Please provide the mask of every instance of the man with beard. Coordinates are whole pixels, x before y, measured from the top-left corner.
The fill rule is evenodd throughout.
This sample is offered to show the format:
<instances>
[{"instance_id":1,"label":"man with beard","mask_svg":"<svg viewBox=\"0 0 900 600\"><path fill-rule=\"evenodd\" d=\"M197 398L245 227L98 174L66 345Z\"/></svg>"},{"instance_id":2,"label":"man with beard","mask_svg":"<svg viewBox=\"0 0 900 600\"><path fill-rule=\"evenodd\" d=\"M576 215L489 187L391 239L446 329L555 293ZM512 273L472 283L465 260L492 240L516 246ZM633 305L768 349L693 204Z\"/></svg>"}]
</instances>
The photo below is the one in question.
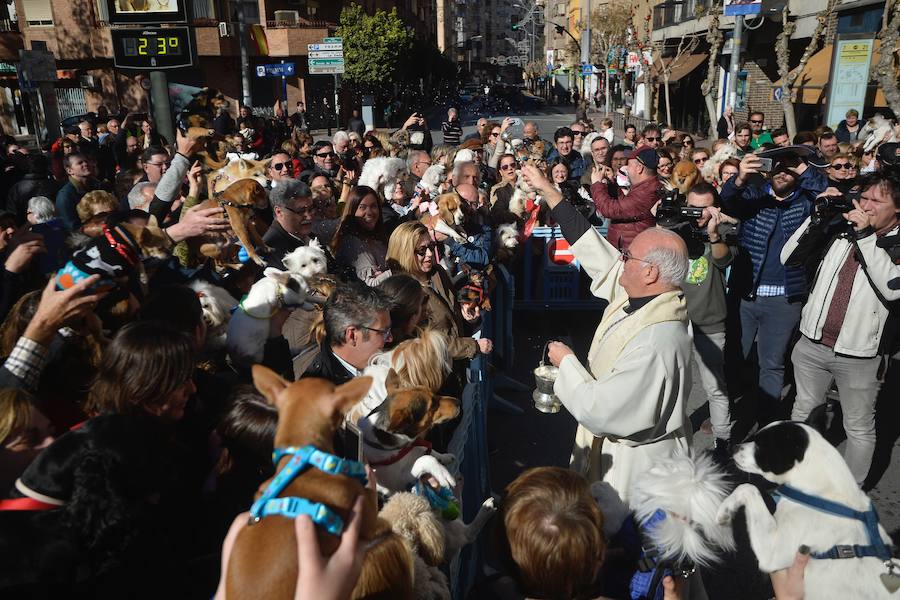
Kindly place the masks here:
<instances>
[{"instance_id":1,"label":"man with beard","mask_svg":"<svg viewBox=\"0 0 900 600\"><path fill-rule=\"evenodd\" d=\"M756 341L759 366L757 419L761 426L786 416L780 404L784 378L784 358L794 330L799 322L803 303L807 294L806 272L803 266L784 266L779 259L785 244L811 213L816 195L824 189L825 182L816 169L810 169L796 153L783 153L773 157L771 172L760 173L760 158L753 154L746 155L741 161L738 174L727 181L722 188L721 196L728 214L741 220L740 242L741 250L732 267L731 290L740 300L741 349L746 360Z\"/></svg>"}]
</instances>

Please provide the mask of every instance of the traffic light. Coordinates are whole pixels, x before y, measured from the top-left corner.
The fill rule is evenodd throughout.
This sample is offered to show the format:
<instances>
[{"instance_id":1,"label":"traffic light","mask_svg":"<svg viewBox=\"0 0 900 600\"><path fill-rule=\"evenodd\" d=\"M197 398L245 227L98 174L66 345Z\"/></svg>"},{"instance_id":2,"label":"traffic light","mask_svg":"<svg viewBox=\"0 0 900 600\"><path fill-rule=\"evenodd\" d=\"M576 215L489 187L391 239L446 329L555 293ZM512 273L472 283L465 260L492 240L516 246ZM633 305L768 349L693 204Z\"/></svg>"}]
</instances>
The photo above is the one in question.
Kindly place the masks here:
<instances>
[{"instance_id":1,"label":"traffic light","mask_svg":"<svg viewBox=\"0 0 900 600\"><path fill-rule=\"evenodd\" d=\"M519 26L517 22L518 18L514 15L510 16L511 29L514 31L519 30Z\"/></svg>"}]
</instances>

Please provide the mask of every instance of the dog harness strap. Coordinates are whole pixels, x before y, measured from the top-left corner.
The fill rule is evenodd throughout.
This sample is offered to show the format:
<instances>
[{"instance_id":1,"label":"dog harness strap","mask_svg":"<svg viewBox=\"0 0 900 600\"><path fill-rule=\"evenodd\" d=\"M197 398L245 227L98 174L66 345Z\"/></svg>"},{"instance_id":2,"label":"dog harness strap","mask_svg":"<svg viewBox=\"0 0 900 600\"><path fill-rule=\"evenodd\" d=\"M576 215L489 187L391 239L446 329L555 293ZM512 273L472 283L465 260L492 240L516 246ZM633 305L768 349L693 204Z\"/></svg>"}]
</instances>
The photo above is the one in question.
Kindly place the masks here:
<instances>
[{"instance_id":1,"label":"dog harness strap","mask_svg":"<svg viewBox=\"0 0 900 600\"><path fill-rule=\"evenodd\" d=\"M309 516L313 523L334 535L341 535L344 525L343 520L333 511L324 504L312 502L303 498L295 497L269 499L262 507L259 517L274 516L281 516L292 519L305 515Z\"/></svg>"},{"instance_id":2,"label":"dog harness strap","mask_svg":"<svg viewBox=\"0 0 900 600\"><path fill-rule=\"evenodd\" d=\"M426 454L430 454L432 450L432 444L426 440L416 439L413 443L400 450L397 454L386 459L379 461L370 462L369 464L374 467L379 466L385 466L393 464L399 461L403 458L416 447L424 447L427 449Z\"/></svg>"},{"instance_id":3,"label":"dog harness strap","mask_svg":"<svg viewBox=\"0 0 900 600\"><path fill-rule=\"evenodd\" d=\"M0 511L42 511L60 508L60 506L44 502L28 497L14 498L0 500Z\"/></svg>"},{"instance_id":4,"label":"dog harness strap","mask_svg":"<svg viewBox=\"0 0 900 600\"><path fill-rule=\"evenodd\" d=\"M134 241L124 229L117 226L115 229L116 234L122 236L125 240L130 242L131 246L121 242L115 237L109 227L104 224L102 230L104 236L112 248L121 256L125 259L128 264L133 266L139 261L139 257L134 248L136 245Z\"/></svg>"},{"instance_id":5,"label":"dog harness strap","mask_svg":"<svg viewBox=\"0 0 900 600\"><path fill-rule=\"evenodd\" d=\"M307 454L306 461L307 465L311 465L326 473L334 475L342 475L358 479L364 483L368 480L364 465L356 461L341 458L319 450L311 446L306 446L301 448L295 447L278 448L273 453L273 463L277 464L285 455L291 454L296 455L302 453Z\"/></svg>"},{"instance_id":6,"label":"dog harness strap","mask_svg":"<svg viewBox=\"0 0 900 600\"><path fill-rule=\"evenodd\" d=\"M870 508L866 511L859 511L842 504L808 494L786 485L782 485L773 492L774 498L784 497L795 502L829 514L859 521L863 523L866 529L869 545L836 545L824 552L812 553L812 558L823 559L834 559L874 557L884 560L890 560L893 556L884 543L878 530L879 520L874 504L870 503Z\"/></svg>"}]
</instances>

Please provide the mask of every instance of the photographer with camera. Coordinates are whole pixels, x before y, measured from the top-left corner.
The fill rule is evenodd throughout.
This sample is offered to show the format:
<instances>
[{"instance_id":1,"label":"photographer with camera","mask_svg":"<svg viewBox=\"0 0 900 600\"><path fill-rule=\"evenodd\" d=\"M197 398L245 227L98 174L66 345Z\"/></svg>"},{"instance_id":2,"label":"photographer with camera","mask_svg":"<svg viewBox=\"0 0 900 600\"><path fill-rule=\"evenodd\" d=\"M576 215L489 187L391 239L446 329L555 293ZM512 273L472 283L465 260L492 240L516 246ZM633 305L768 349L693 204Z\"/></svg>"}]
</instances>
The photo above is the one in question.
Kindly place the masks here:
<instances>
[{"instance_id":1,"label":"photographer with camera","mask_svg":"<svg viewBox=\"0 0 900 600\"><path fill-rule=\"evenodd\" d=\"M847 439L844 457L858 483L863 484L869 469L875 445L875 402L885 370L886 359L897 339L897 302L900 298L900 265L894 262L892 248L881 248L886 237L900 231L900 179L875 173L860 180L861 195L859 200L846 198L838 189L831 187L817 197L815 211L791 237L782 249L781 258L787 268L814 267L816 274L800 323L801 336L792 353L797 392L791 419L805 421L814 409L823 404L833 378L837 385Z\"/></svg>"},{"instance_id":2,"label":"photographer with camera","mask_svg":"<svg viewBox=\"0 0 900 600\"><path fill-rule=\"evenodd\" d=\"M754 154L745 155L741 161L738 174L723 184L721 196L728 214L741 220L740 245L743 251L736 257L731 274L731 290L740 301L740 337L743 356L746 361L755 341L759 365L757 421L762 426L780 418L780 403L784 377L784 357L800 317L802 303L807 293L805 272L801 266L783 266L780 260L781 251L787 241L811 213L816 194L824 189L824 176L815 169L809 169L797 153L782 149L765 160ZM809 189L820 186L817 192Z\"/></svg>"},{"instance_id":3,"label":"photographer with camera","mask_svg":"<svg viewBox=\"0 0 900 600\"><path fill-rule=\"evenodd\" d=\"M616 175L612 168L605 166L595 166L592 173L591 195L596 209L605 217L611 219L606 239L617 249L627 249L633 239L642 231L654 226L655 220L651 210L658 200L657 191L660 187L657 171L659 157L655 149L643 145L625 154L627 158L626 171L631 190L626 194L620 189L611 190L609 183L615 181Z\"/></svg>"},{"instance_id":4,"label":"photographer with camera","mask_svg":"<svg viewBox=\"0 0 900 600\"><path fill-rule=\"evenodd\" d=\"M729 400L725 387L724 356L727 308L726 297L726 270L733 261L736 251L738 221L720 211L718 194L713 186L701 181L690 190L683 204L676 198L671 208L664 206L664 199L657 214L658 225L680 234L687 244L690 260L687 278L682 285L693 330L693 358L699 369L702 383L709 402L710 421L715 438L714 457L723 460L728 460L732 425Z\"/></svg>"}]
</instances>

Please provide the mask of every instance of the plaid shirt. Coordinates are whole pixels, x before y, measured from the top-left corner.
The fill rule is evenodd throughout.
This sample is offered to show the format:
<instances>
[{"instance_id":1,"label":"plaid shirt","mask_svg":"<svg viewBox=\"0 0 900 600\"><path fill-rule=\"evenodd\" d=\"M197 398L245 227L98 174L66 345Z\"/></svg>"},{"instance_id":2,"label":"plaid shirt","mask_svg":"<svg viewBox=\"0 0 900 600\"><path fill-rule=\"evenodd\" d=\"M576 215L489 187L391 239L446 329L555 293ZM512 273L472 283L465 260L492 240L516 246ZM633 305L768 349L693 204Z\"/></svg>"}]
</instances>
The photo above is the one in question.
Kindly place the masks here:
<instances>
[{"instance_id":1,"label":"plaid shirt","mask_svg":"<svg viewBox=\"0 0 900 600\"><path fill-rule=\"evenodd\" d=\"M21 336L3 365L9 372L22 381L25 387L30 390L36 389L41 374L47 360L48 349L28 338Z\"/></svg>"},{"instance_id":2,"label":"plaid shirt","mask_svg":"<svg viewBox=\"0 0 900 600\"><path fill-rule=\"evenodd\" d=\"M757 289L756 295L759 297L764 297L785 296L785 286L765 285L759 285Z\"/></svg>"}]
</instances>

